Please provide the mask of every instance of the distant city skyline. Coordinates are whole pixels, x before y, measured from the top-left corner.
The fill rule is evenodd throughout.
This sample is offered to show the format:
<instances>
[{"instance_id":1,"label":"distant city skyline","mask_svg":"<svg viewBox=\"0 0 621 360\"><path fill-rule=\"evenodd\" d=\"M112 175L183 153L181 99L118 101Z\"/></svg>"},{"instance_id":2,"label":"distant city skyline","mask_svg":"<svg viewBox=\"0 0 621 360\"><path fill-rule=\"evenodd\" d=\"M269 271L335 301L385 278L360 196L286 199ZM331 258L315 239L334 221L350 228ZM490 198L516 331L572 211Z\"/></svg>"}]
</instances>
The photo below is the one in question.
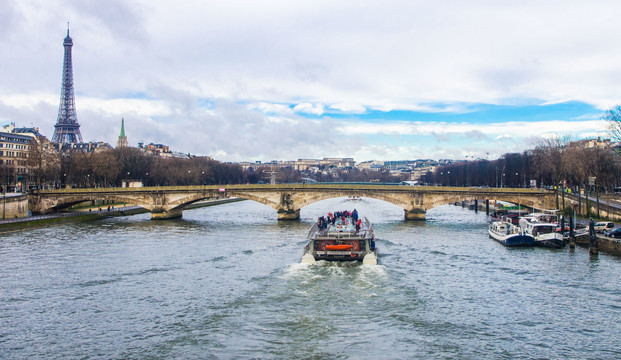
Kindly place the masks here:
<instances>
[{"instance_id":1,"label":"distant city skyline","mask_svg":"<svg viewBox=\"0 0 621 360\"><path fill-rule=\"evenodd\" d=\"M558 135L579 138L607 136L600 113L621 102L621 50L614 46L620 27L621 3L613 1L520 2L468 2L450 1L439 3L396 1L364 3L349 1L292 2L286 5L279 1L242 1L203 3L148 1L72 2L53 0L42 3L9 0L0 16L0 44L2 48L0 74L0 122L36 127L51 139L58 112L66 21L70 21L73 41L73 65L76 108L84 141L116 142L122 117L131 147L141 141L165 144L180 152L212 156L215 160L236 161L337 157L352 157L359 161L372 160L496 158L506 152L519 152L533 147L538 137Z\"/></svg>"}]
</instances>

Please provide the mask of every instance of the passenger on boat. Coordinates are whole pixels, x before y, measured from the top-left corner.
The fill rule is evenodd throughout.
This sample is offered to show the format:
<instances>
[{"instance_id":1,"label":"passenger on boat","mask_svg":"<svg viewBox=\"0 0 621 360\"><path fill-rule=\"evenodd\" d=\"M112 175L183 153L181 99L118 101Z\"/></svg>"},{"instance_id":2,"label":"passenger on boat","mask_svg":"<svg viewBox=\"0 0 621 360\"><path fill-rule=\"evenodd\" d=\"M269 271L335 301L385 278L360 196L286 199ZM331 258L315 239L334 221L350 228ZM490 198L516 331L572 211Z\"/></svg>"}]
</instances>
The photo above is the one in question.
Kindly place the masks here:
<instances>
[{"instance_id":1,"label":"passenger on boat","mask_svg":"<svg viewBox=\"0 0 621 360\"><path fill-rule=\"evenodd\" d=\"M324 216L322 216L318 218L317 222L318 228L321 232L321 230L326 230L328 225L328 223Z\"/></svg>"}]
</instances>

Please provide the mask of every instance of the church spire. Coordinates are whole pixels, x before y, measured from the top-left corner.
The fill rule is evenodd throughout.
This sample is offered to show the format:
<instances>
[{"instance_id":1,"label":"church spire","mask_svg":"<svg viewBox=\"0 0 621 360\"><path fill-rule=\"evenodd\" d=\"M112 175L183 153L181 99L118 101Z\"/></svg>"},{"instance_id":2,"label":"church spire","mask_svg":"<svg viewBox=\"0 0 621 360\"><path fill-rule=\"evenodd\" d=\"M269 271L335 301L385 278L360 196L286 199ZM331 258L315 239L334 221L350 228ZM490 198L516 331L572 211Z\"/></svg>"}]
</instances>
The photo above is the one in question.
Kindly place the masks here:
<instances>
[{"instance_id":1,"label":"church spire","mask_svg":"<svg viewBox=\"0 0 621 360\"><path fill-rule=\"evenodd\" d=\"M120 137L125 137L124 121L124 118L122 118L122 124L121 128Z\"/></svg>"},{"instance_id":2,"label":"church spire","mask_svg":"<svg viewBox=\"0 0 621 360\"><path fill-rule=\"evenodd\" d=\"M125 134L124 123L124 118L122 118L122 122L120 134L117 143L117 148L122 147L127 147L128 145L128 143L127 138Z\"/></svg>"}]
</instances>

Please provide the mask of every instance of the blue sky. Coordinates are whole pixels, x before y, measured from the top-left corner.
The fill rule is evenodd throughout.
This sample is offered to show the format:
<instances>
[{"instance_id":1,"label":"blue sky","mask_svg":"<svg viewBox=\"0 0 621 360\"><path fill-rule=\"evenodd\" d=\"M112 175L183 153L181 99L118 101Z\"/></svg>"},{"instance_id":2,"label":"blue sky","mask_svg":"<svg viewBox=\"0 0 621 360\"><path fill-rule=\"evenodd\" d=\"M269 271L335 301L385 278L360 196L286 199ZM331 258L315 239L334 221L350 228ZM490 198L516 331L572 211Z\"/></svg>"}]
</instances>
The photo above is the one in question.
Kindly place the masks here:
<instances>
[{"instance_id":1,"label":"blue sky","mask_svg":"<svg viewBox=\"0 0 621 360\"><path fill-rule=\"evenodd\" d=\"M0 45L4 50L0 55L0 122L37 127L51 139L58 109L63 51L62 43L68 20L73 41L74 80L78 118L84 140L116 142L123 116L130 145L145 142L164 143L181 152L212 156L223 161L285 160L342 156L365 160L496 158L504 153L531 149L542 137L565 136L576 138L607 136L600 114L621 101L621 49L615 46L621 33L621 4L617 1L456 1L273 1L167 1L149 0L69 1L9 0L0 12Z\"/></svg>"}]
</instances>

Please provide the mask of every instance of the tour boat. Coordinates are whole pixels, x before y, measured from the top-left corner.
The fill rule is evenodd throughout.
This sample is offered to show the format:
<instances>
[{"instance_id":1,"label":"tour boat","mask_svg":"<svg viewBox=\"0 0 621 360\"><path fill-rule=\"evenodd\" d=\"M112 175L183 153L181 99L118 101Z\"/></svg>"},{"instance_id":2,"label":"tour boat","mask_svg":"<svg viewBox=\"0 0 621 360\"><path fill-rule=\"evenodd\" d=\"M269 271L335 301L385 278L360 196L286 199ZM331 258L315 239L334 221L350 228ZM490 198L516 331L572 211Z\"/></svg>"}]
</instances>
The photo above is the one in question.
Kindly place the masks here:
<instances>
[{"instance_id":1,"label":"tour boat","mask_svg":"<svg viewBox=\"0 0 621 360\"><path fill-rule=\"evenodd\" d=\"M565 245L564 237L562 233L556 232L558 226L554 223L542 222L535 221L533 217L524 217L520 219L520 227L525 233L534 237L536 246L551 248L563 248Z\"/></svg>"},{"instance_id":2,"label":"tour boat","mask_svg":"<svg viewBox=\"0 0 621 360\"><path fill-rule=\"evenodd\" d=\"M318 222L313 225L309 231L308 236L309 241L304 250L304 254L301 261L303 263L314 264L317 260L338 261L360 261L364 264L377 264L377 248L375 242L373 229L368 219L365 217L360 218L360 225L358 230L354 216L343 216L336 218L334 222L328 221L323 226Z\"/></svg>"},{"instance_id":3,"label":"tour boat","mask_svg":"<svg viewBox=\"0 0 621 360\"><path fill-rule=\"evenodd\" d=\"M502 221L495 221L490 224L488 232L490 237L504 245L510 247L516 247L535 246L535 240L533 236L525 233L520 227L512 224L513 223Z\"/></svg>"}]
</instances>

